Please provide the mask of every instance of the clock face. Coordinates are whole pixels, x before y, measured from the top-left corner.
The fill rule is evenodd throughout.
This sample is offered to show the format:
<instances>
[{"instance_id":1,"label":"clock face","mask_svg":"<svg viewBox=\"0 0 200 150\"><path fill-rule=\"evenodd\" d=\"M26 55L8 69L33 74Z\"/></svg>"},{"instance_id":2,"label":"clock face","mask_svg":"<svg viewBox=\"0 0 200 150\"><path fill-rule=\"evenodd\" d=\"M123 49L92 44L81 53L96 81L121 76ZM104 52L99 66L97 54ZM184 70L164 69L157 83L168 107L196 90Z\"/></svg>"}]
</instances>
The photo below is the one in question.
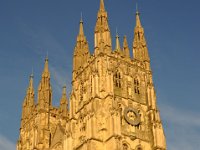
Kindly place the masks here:
<instances>
[{"instance_id":1,"label":"clock face","mask_svg":"<svg viewBox=\"0 0 200 150\"><path fill-rule=\"evenodd\" d=\"M129 107L126 107L124 110L124 117L127 123L131 124L131 125L135 126L139 125L140 121L140 116L137 110L133 108Z\"/></svg>"}]
</instances>

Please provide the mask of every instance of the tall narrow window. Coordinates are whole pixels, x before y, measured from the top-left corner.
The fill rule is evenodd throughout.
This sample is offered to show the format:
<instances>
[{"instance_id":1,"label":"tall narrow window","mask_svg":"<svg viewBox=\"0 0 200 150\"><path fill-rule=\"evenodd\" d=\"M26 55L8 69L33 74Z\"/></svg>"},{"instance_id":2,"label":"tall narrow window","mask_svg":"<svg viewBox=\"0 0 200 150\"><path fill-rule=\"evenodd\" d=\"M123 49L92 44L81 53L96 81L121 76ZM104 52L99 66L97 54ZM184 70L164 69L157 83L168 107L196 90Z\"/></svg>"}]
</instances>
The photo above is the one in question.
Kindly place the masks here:
<instances>
[{"instance_id":1,"label":"tall narrow window","mask_svg":"<svg viewBox=\"0 0 200 150\"><path fill-rule=\"evenodd\" d=\"M140 87L139 89L140 84L138 79L136 77L134 80L134 91L136 94L140 94Z\"/></svg>"},{"instance_id":2,"label":"tall narrow window","mask_svg":"<svg viewBox=\"0 0 200 150\"><path fill-rule=\"evenodd\" d=\"M117 71L114 75L114 83L115 87L121 88L122 86L121 78L122 80L120 72Z\"/></svg>"}]
</instances>

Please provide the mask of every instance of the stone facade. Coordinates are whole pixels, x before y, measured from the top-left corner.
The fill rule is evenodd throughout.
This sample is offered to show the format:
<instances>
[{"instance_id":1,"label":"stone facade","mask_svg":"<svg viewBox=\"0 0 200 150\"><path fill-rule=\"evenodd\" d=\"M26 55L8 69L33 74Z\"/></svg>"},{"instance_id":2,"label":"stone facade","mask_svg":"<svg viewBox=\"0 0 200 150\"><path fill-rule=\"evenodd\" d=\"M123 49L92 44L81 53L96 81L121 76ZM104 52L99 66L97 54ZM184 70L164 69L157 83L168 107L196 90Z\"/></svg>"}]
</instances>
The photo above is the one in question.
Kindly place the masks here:
<instances>
[{"instance_id":1,"label":"stone facade","mask_svg":"<svg viewBox=\"0 0 200 150\"><path fill-rule=\"evenodd\" d=\"M74 50L73 67L72 90L70 94L70 107L68 110L68 102L66 94L66 87L63 88L63 93L59 108L52 106L52 92L50 82L50 73L48 69L48 59L45 60L45 65L38 91L38 103L36 104L34 100L33 77L30 77L30 82L23 105L20 133L17 145L17 150L101 150L166 150L166 142L162 124L158 108L156 104L156 96L152 78L152 73L150 65L150 60L149 56L143 28L140 21L139 12L136 13L136 25L134 30L133 51L134 57L131 59L128 43L125 35L123 45L124 46L120 47L119 36L116 34L116 45L113 50L111 35L108 23L108 16L104 5L104 1L100 0L100 8L98 12L94 38L94 54L90 54L88 43L84 34L83 23L81 18L79 33L77 37L77 42Z\"/></svg>"}]
</instances>

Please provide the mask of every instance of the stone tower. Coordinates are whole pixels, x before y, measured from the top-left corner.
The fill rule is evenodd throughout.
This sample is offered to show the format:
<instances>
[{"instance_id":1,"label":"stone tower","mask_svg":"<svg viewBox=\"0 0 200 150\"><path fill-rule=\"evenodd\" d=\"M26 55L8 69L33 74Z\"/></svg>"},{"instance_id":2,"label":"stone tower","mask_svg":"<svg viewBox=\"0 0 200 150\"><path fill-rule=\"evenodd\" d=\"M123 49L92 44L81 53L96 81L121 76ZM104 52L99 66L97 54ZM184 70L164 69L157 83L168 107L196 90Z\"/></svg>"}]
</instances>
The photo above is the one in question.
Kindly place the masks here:
<instances>
[{"instance_id":1,"label":"stone tower","mask_svg":"<svg viewBox=\"0 0 200 150\"><path fill-rule=\"evenodd\" d=\"M88 42L84 34L83 20L81 18L77 41L74 50L73 65L72 90L70 94L70 107L68 111L68 102L66 96L66 87L63 88L63 95L61 99L59 108L51 106L52 94L50 82L50 74L48 70L48 60L45 61L45 68L43 73L41 82L38 89L38 105L34 101L33 78L31 75L30 83L25 100L23 105L23 109L19 140L17 145L19 150L31 149L72 150L166 150L166 142L162 124L158 108L156 102L156 96L153 82L149 56L143 28L140 19L139 12L136 12L136 23L134 31L133 50L134 57L132 59L126 36L124 36L123 46L120 46L119 36L116 34L116 44L114 50L112 47L112 40L108 20L108 15L105 8L103 0L100 0L100 7L97 16L97 20L94 33L94 54L90 54Z\"/></svg>"},{"instance_id":2,"label":"stone tower","mask_svg":"<svg viewBox=\"0 0 200 150\"><path fill-rule=\"evenodd\" d=\"M63 90L63 94L60 101L60 107L53 107L51 103L52 101L52 91L50 81L50 73L48 67L48 60L46 57L45 62L44 70L42 74L42 78L39 84L38 91L38 101L36 104L35 101L33 83L33 75L30 76L30 81L25 98L23 103L22 114L19 138L17 144L17 150L49 150L52 140L53 134L55 133L57 126L62 126L60 127L65 128L66 124L66 122L68 119L68 103L66 95L66 89L64 86Z\"/></svg>"}]
</instances>

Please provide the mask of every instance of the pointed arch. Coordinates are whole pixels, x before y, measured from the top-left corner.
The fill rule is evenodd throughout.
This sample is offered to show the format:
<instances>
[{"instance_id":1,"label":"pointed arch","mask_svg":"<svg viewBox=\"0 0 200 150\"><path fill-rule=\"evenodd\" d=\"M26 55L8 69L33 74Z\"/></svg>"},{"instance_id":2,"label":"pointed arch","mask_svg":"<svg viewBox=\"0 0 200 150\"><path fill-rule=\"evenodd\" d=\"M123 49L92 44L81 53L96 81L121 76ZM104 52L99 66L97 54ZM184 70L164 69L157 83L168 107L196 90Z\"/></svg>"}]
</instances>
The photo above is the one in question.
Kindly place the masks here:
<instances>
[{"instance_id":1,"label":"pointed arch","mask_svg":"<svg viewBox=\"0 0 200 150\"><path fill-rule=\"evenodd\" d=\"M122 143L122 150L130 150L130 145L125 141L123 142Z\"/></svg>"},{"instance_id":2,"label":"pointed arch","mask_svg":"<svg viewBox=\"0 0 200 150\"><path fill-rule=\"evenodd\" d=\"M136 146L135 150L143 150L142 146L141 145L137 145L139 146Z\"/></svg>"},{"instance_id":3,"label":"pointed arch","mask_svg":"<svg viewBox=\"0 0 200 150\"><path fill-rule=\"evenodd\" d=\"M114 86L118 88L122 88L122 75L121 71L117 70L116 71L114 74L114 78L113 76L114 82Z\"/></svg>"},{"instance_id":4,"label":"pointed arch","mask_svg":"<svg viewBox=\"0 0 200 150\"><path fill-rule=\"evenodd\" d=\"M134 93L138 95L141 93L140 90L140 83L141 85L139 77L137 75L133 80L134 89Z\"/></svg>"}]
</instances>

